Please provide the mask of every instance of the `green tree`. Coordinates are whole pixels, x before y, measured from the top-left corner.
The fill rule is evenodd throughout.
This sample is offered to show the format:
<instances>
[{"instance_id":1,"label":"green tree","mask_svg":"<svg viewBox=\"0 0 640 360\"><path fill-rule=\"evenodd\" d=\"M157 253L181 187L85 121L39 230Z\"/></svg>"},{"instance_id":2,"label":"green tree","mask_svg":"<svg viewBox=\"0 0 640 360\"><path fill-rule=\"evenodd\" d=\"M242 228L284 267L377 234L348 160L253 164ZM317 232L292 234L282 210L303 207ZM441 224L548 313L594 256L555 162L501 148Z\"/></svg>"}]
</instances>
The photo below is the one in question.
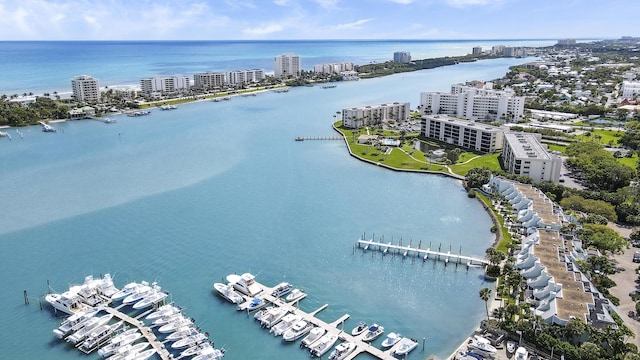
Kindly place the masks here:
<instances>
[{"instance_id":1,"label":"green tree","mask_svg":"<svg viewBox=\"0 0 640 360\"><path fill-rule=\"evenodd\" d=\"M489 318L488 306L488 302L491 298L492 290L489 288L482 288L479 292L479 296L485 303L485 307L486 311L487 319Z\"/></svg>"},{"instance_id":2,"label":"green tree","mask_svg":"<svg viewBox=\"0 0 640 360\"><path fill-rule=\"evenodd\" d=\"M614 253L619 253L627 246L627 242L618 234L612 229L605 225L593 224L585 224L582 229L578 230L577 233L578 237L583 241L586 247L593 246L600 250L603 253L607 251Z\"/></svg>"},{"instance_id":3,"label":"green tree","mask_svg":"<svg viewBox=\"0 0 640 360\"><path fill-rule=\"evenodd\" d=\"M479 188L483 185L488 183L490 181L492 174L490 169L484 168L471 168L465 177L466 188Z\"/></svg>"}]
</instances>

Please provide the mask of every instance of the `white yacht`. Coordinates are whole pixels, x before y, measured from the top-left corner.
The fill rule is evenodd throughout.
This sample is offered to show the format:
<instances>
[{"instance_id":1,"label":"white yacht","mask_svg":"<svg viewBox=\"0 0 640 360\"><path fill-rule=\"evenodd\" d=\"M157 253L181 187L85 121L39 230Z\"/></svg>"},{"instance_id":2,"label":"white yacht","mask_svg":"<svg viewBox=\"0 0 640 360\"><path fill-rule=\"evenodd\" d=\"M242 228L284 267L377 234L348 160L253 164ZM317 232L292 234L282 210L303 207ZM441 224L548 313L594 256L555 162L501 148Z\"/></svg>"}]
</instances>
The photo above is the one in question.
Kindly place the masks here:
<instances>
[{"instance_id":1,"label":"white yacht","mask_svg":"<svg viewBox=\"0 0 640 360\"><path fill-rule=\"evenodd\" d=\"M356 327L352 329L351 333L353 337L354 336L357 336L361 334L367 330L369 326L368 325L366 322L362 321L360 321Z\"/></svg>"},{"instance_id":2,"label":"white yacht","mask_svg":"<svg viewBox=\"0 0 640 360\"><path fill-rule=\"evenodd\" d=\"M192 357L202 353L207 352L210 350L208 349L213 349L213 347L211 343L207 341L202 341L204 342L199 342L195 344L191 345L185 350L180 353L180 357Z\"/></svg>"},{"instance_id":3,"label":"white yacht","mask_svg":"<svg viewBox=\"0 0 640 360\"><path fill-rule=\"evenodd\" d=\"M491 344L489 340L480 336L476 335L469 341L468 348L474 351L478 351L481 355L485 355L493 357L498 350L493 346Z\"/></svg>"},{"instance_id":4,"label":"white yacht","mask_svg":"<svg viewBox=\"0 0 640 360\"><path fill-rule=\"evenodd\" d=\"M53 332L57 338L61 339L72 332L78 330L73 328L77 325L79 329L79 324L96 315L100 310L100 308L89 308L87 309L81 310L70 316L62 322L58 328L53 330Z\"/></svg>"},{"instance_id":5,"label":"white yacht","mask_svg":"<svg viewBox=\"0 0 640 360\"><path fill-rule=\"evenodd\" d=\"M274 308L274 306L268 306L257 311L254 315L254 319L258 321L261 321L263 317L267 315L272 308Z\"/></svg>"},{"instance_id":6,"label":"white yacht","mask_svg":"<svg viewBox=\"0 0 640 360\"><path fill-rule=\"evenodd\" d=\"M284 341L294 341L300 338L308 333L315 326L303 319L295 323L291 328L284 332L283 337Z\"/></svg>"},{"instance_id":7,"label":"white yacht","mask_svg":"<svg viewBox=\"0 0 640 360\"><path fill-rule=\"evenodd\" d=\"M130 344L126 345L119 348L115 350L114 354L107 359L111 360L128 360L133 358L137 354L141 352L152 344L145 342L140 342L142 343Z\"/></svg>"},{"instance_id":8,"label":"white yacht","mask_svg":"<svg viewBox=\"0 0 640 360\"><path fill-rule=\"evenodd\" d=\"M165 334L174 332L178 329L184 326L190 326L193 324L193 320L189 318L183 317L185 316L181 316L166 324L161 326L158 330L158 332Z\"/></svg>"},{"instance_id":9,"label":"white yacht","mask_svg":"<svg viewBox=\"0 0 640 360\"><path fill-rule=\"evenodd\" d=\"M67 337L66 341L73 344L77 344L84 340L88 336L90 335L93 330L102 325L106 324L113 318L113 314L107 314L100 317L94 317L89 320L83 327Z\"/></svg>"},{"instance_id":10,"label":"white yacht","mask_svg":"<svg viewBox=\"0 0 640 360\"><path fill-rule=\"evenodd\" d=\"M181 313L173 313L175 314L170 314L157 318L152 322L152 326L161 326L180 319L184 315Z\"/></svg>"},{"instance_id":11,"label":"white yacht","mask_svg":"<svg viewBox=\"0 0 640 360\"><path fill-rule=\"evenodd\" d=\"M270 332L275 336L279 336L284 334L288 330L296 323L302 319L302 316L291 313L283 317L282 320L275 325L271 327Z\"/></svg>"},{"instance_id":12,"label":"white yacht","mask_svg":"<svg viewBox=\"0 0 640 360\"><path fill-rule=\"evenodd\" d=\"M293 287L287 282L281 282L281 283L275 286L272 290L271 295L277 298L287 294L288 293L292 291Z\"/></svg>"},{"instance_id":13,"label":"white yacht","mask_svg":"<svg viewBox=\"0 0 640 360\"><path fill-rule=\"evenodd\" d=\"M145 297L151 295L154 291L153 287L157 285L155 283L151 286L147 283L143 281L137 289L122 300L122 303L128 305L132 305Z\"/></svg>"},{"instance_id":14,"label":"white yacht","mask_svg":"<svg viewBox=\"0 0 640 360\"><path fill-rule=\"evenodd\" d=\"M235 289L239 291L243 294L252 297L254 297L264 290L260 285L255 282L255 277L249 273L245 273L241 275L231 274L227 276L227 282L232 285Z\"/></svg>"},{"instance_id":15,"label":"white yacht","mask_svg":"<svg viewBox=\"0 0 640 360\"><path fill-rule=\"evenodd\" d=\"M310 350L310 355L313 357L320 357L328 351L335 343L338 339L338 335L329 333L326 334L316 342L312 346Z\"/></svg>"},{"instance_id":16,"label":"white yacht","mask_svg":"<svg viewBox=\"0 0 640 360\"><path fill-rule=\"evenodd\" d=\"M274 307L262 318L261 323L261 327L270 328L278 322L287 314L288 310L284 308L280 307Z\"/></svg>"},{"instance_id":17,"label":"white yacht","mask_svg":"<svg viewBox=\"0 0 640 360\"><path fill-rule=\"evenodd\" d=\"M302 299L306 297L307 295L305 292L299 289L294 289L285 297L285 301L290 302L294 302Z\"/></svg>"},{"instance_id":18,"label":"white yacht","mask_svg":"<svg viewBox=\"0 0 640 360\"><path fill-rule=\"evenodd\" d=\"M214 283L214 288L218 293L221 296L228 301L234 304L239 304L245 301L245 299L239 293L234 290L233 285L230 285L222 283Z\"/></svg>"},{"instance_id":19,"label":"white yacht","mask_svg":"<svg viewBox=\"0 0 640 360\"><path fill-rule=\"evenodd\" d=\"M125 331L111 339L109 343L103 347L98 350L98 354L103 357L107 357L111 355L119 348L132 343L138 339L142 337L142 335L137 328L133 328Z\"/></svg>"},{"instance_id":20,"label":"white yacht","mask_svg":"<svg viewBox=\"0 0 640 360\"><path fill-rule=\"evenodd\" d=\"M133 309L143 309L158 303L162 302L169 294L160 289L159 285L158 287L154 287L153 292L147 296L138 301L133 305Z\"/></svg>"},{"instance_id":21,"label":"white yacht","mask_svg":"<svg viewBox=\"0 0 640 360\"><path fill-rule=\"evenodd\" d=\"M370 326L361 341L368 342L374 341L377 338L384 333L384 327L374 323L374 324Z\"/></svg>"},{"instance_id":22,"label":"white yacht","mask_svg":"<svg viewBox=\"0 0 640 360\"><path fill-rule=\"evenodd\" d=\"M355 350L356 346L356 343L352 342L343 342L339 344L338 344L335 348L330 354L328 358L330 360L342 360L344 359Z\"/></svg>"},{"instance_id":23,"label":"white yacht","mask_svg":"<svg viewBox=\"0 0 640 360\"><path fill-rule=\"evenodd\" d=\"M142 351L135 354L131 359L132 360L144 360L148 359L156 353L156 350L154 349L149 349ZM128 357L124 360L129 360L129 357Z\"/></svg>"},{"instance_id":24,"label":"white yacht","mask_svg":"<svg viewBox=\"0 0 640 360\"><path fill-rule=\"evenodd\" d=\"M60 294L46 294L45 299L56 311L61 311L67 314L72 315L79 311L89 307L88 305L84 303L78 294L81 286L72 286L69 290L64 292Z\"/></svg>"},{"instance_id":25,"label":"white yacht","mask_svg":"<svg viewBox=\"0 0 640 360\"><path fill-rule=\"evenodd\" d=\"M188 336L197 334L199 331L195 328L192 326L182 326L174 332L168 335L165 339L165 340L170 341L172 342L177 341Z\"/></svg>"},{"instance_id":26,"label":"white yacht","mask_svg":"<svg viewBox=\"0 0 640 360\"><path fill-rule=\"evenodd\" d=\"M150 320L154 320L163 317L171 315L180 313L181 309L178 307L171 305L173 304L168 304L160 307L155 311L146 316L145 319Z\"/></svg>"},{"instance_id":27,"label":"white yacht","mask_svg":"<svg viewBox=\"0 0 640 360\"><path fill-rule=\"evenodd\" d=\"M95 348L107 339L117 330L123 325L123 320L111 325L106 324L99 326L91 331L91 333L87 337L82 344L82 347L86 350L90 350Z\"/></svg>"},{"instance_id":28,"label":"white yacht","mask_svg":"<svg viewBox=\"0 0 640 360\"><path fill-rule=\"evenodd\" d=\"M309 333L302 341L300 346L310 348L316 342L325 334L326 330L323 328L318 326L311 329Z\"/></svg>"},{"instance_id":29,"label":"white yacht","mask_svg":"<svg viewBox=\"0 0 640 360\"><path fill-rule=\"evenodd\" d=\"M192 346L200 343L207 340L207 335L199 332L195 334L188 336L173 343L171 346L172 349L180 349L190 347Z\"/></svg>"},{"instance_id":30,"label":"white yacht","mask_svg":"<svg viewBox=\"0 0 640 360\"><path fill-rule=\"evenodd\" d=\"M405 337L400 340L397 346L394 351L394 354L398 356L403 356L407 354L417 347L418 343L415 341L411 339Z\"/></svg>"},{"instance_id":31,"label":"white yacht","mask_svg":"<svg viewBox=\"0 0 640 360\"><path fill-rule=\"evenodd\" d=\"M132 282L127 284L122 288L111 296L111 300L114 301L122 300L123 299L137 290L137 289L142 285L135 282Z\"/></svg>"},{"instance_id":32,"label":"white yacht","mask_svg":"<svg viewBox=\"0 0 640 360\"><path fill-rule=\"evenodd\" d=\"M224 349L217 349L213 348L212 350L206 350L191 359L192 360L219 360L223 358L224 356Z\"/></svg>"},{"instance_id":33,"label":"white yacht","mask_svg":"<svg viewBox=\"0 0 640 360\"><path fill-rule=\"evenodd\" d=\"M383 341L381 345L383 348L387 348L391 347L401 340L402 337L398 334L394 332L390 332L387 336Z\"/></svg>"},{"instance_id":34,"label":"white yacht","mask_svg":"<svg viewBox=\"0 0 640 360\"><path fill-rule=\"evenodd\" d=\"M520 346L517 349L514 356L514 360L527 360L528 358L528 350L525 348Z\"/></svg>"}]
</instances>

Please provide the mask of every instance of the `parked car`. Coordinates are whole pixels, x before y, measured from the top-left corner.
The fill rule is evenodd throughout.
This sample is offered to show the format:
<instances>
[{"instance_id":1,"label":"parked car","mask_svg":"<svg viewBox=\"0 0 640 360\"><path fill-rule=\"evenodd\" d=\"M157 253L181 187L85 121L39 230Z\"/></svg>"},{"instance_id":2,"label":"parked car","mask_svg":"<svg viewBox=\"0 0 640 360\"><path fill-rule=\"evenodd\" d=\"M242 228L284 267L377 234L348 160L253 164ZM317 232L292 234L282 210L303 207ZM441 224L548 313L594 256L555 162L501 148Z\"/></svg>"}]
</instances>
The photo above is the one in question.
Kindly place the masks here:
<instances>
[{"instance_id":1,"label":"parked car","mask_svg":"<svg viewBox=\"0 0 640 360\"><path fill-rule=\"evenodd\" d=\"M633 262L638 263L640 263L640 252L636 251L633 256Z\"/></svg>"}]
</instances>

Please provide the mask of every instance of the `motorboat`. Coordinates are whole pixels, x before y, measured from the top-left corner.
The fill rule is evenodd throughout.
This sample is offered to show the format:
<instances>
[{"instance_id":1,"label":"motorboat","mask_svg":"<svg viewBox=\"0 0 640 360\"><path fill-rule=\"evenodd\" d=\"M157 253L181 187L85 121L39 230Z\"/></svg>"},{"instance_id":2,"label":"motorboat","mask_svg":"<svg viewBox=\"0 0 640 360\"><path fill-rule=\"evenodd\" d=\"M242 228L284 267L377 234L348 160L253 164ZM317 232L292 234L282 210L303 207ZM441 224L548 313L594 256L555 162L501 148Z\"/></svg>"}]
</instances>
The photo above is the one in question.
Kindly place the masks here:
<instances>
[{"instance_id":1,"label":"motorboat","mask_svg":"<svg viewBox=\"0 0 640 360\"><path fill-rule=\"evenodd\" d=\"M302 316L291 313L283 317L282 320L275 325L271 327L270 332L275 336L279 336L284 334L288 330L296 323L302 319Z\"/></svg>"},{"instance_id":2,"label":"motorboat","mask_svg":"<svg viewBox=\"0 0 640 360\"><path fill-rule=\"evenodd\" d=\"M394 332L390 332L387 336L383 341L381 345L383 348L387 348L391 347L401 340L402 337L398 334Z\"/></svg>"},{"instance_id":3,"label":"motorboat","mask_svg":"<svg viewBox=\"0 0 640 360\"><path fill-rule=\"evenodd\" d=\"M111 355L119 348L127 345L132 343L138 339L142 337L142 335L137 328L133 328L125 331L119 334L112 338L108 344L98 350L98 354L103 357L107 357Z\"/></svg>"},{"instance_id":4,"label":"motorboat","mask_svg":"<svg viewBox=\"0 0 640 360\"><path fill-rule=\"evenodd\" d=\"M106 324L113 318L113 314L107 314L100 317L94 317L89 320L85 325L85 326L75 332L68 337L67 337L66 341L73 344L77 344L84 340L88 336L90 335L93 330L102 325Z\"/></svg>"},{"instance_id":5,"label":"motorboat","mask_svg":"<svg viewBox=\"0 0 640 360\"><path fill-rule=\"evenodd\" d=\"M367 330L368 329L368 325L366 322L362 321L360 321L356 327L352 329L351 333L353 336L357 336L361 334Z\"/></svg>"},{"instance_id":6,"label":"motorboat","mask_svg":"<svg viewBox=\"0 0 640 360\"><path fill-rule=\"evenodd\" d=\"M205 334L199 332L195 334L188 336L177 341L172 344L171 347L173 349L180 349L190 347L197 344L207 340L208 336Z\"/></svg>"},{"instance_id":7,"label":"motorboat","mask_svg":"<svg viewBox=\"0 0 640 360\"><path fill-rule=\"evenodd\" d=\"M53 293L45 295L45 300L57 311L61 311L67 314L72 315L84 309L90 307L83 303L79 297L76 291L69 290L60 294Z\"/></svg>"},{"instance_id":8,"label":"motorboat","mask_svg":"<svg viewBox=\"0 0 640 360\"><path fill-rule=\"evenodd\" d=\"M309 333L302 341L300 345L301 347L305 347L310 348L316 342L325 334L326 330L323 328L318 326L311 329Z\"/></svg>"},{"instance_id":9,"label":"motorboat","mask_svg":"<svg viewBox=\"0 0 640 360\"><path fill-rule=\"evenodd\" d=\"M86 308L88 309L81 310L65 319L58 328L53 330L54 335L61 340L65 336L78 329L73 328L90 318L96 315L100 310L100 308Z\"/></svg>"},{"instance_id":10,"label":"motorboat","mask_svg":"<svg viewBox=\"0 0 640 360\"><path fill-rule=\"evenodd\" d=\"M361 341L368 342L374 341L377 338L384 333L384 327L374 323L374 324L370 326Z\"/></svg>"},{"instance_id":11,"label":"motorboat","mask_svg":"<svg viewBox=\"0 0 640 360\"><path fill-rule=\"evenodd\" d=\"M127 284L122 288L114 294L111 296L111 300L114 301L118 301L123 299L137 290L137 289L142 285L136 282L132 282Z\"/></svg>"},{"instance_id":12,"label":"motorboat","mask_svg":"<svg viewBox=\"0 0 640 360\"><path fill-rule=\"evenodd\" d=\"M528 350L525 348L521 346L517 348L517 349L514 356L514 360L527 360L528 358Z\"/></svg>"},{"instance_id":13,"label":"motorboat","mask_svg":"<svg viewBox=\"0 0 640 360\"><path fill-rule=\"evenodd\" d=\"M232 285L235 289L239 291L243 294L252 297L254 297L264 290L260 285L255 282L255 276L249 273L245 273L241 275L233 274L227 275L227 282Z\"/></svg>"},{"instance_id":14,"label":"motorboat","mask_svg":"<svg viewBox=\"0 0 640 360\"><path fill-rule=\"evenodd\" d=\"M344 359L355 350L356 346L356 343L352 342L343 342L339 344L338 344L335 348L330 354L328 358L330 360L342 360Z\"/></svg>"},{"instance_id":15,"label":"motorboat","mask_svg":"<svg viewBox=\"0 0 640 360\"><path fill-rule=\"evenodd\" d=\"M199 354L191 359L192 360L218 360L222 359L223 356L224 358L225 350L223 349L219 349L211 348L211 350L205 349L207 350L204 350Z\"/></svg>"},{"instance_id":16,"label":"motorboat","mask_svg":"<svg viewBox=\"0 0 640 360\"><path fill-rule=\"evenodd\" d=\"M261 323L261 327L270 328L278 322L287 314L288 310L284 308L280 307L274 307L262 318Z\"/></svg>"},{"instance_id":17,"label":"motorboat","mask_svg":"<svg viewBox=\"0 0 640 360\"><path fill-rule=\"evenodd\" d=\"M154 349L149 349L145 350L136 354L132 359L133 360L144 360L148 359L156 353L156 350ZM129 360L127 357L126 360Z\"/></svg>"},{"instance_id":18,"label":"motorboat","mask_svg":"<svg viewBox=\"0 0 640 360\"><path fill-rule=\"evenodd\" d=\"M151 345L150 343L146 342L140 342L142 343L130 344L120 347L115 350L114 354L109 357L108 360L127 360L131 359L137 354L141 352Z\"/></svg>"},{"instance_id":19,"label":"motorboat","mask_svg":"<svg viewBox=\"0 0 640 360\"><path fill-rule=\"evenodd\" d=\"M188 336L197 334L199 331L195 328L192 326L182 326L174 332L168 335L165 339L166 341L170 341L172 342L177 341Z\"/></svg>"},{"instance_id":20,"label":"motorboat","mask_svg":"<svg viewBox=\"0 0 640 360\"><path fill-rule=\"evenodd\" d=\"M261 321L264 316L268 314L268 312L274 307L272 306L268 306L268 307L258 310L254 315L254 319L260 321Z\"/></svg>"},{"instance_id":21,"label":"motorboat","mask_svg":"<svg viewBox=\"0 0 640 360\"><path fill-rule=\"evenodd\" d=\"M174 332L178 329L184 326L189 326L193 324L193 320L189 318L183 317L185 316L181 316L166 324L159 327L158 332L161 333L165 334Z\"/></svg>"},{"instance_id":22,"label":"motorboat","mask_svg":"<svg viewBox=\"0 0 640 360\"><path fill-rule=\"evenodd\" d=\"M192 357L202 353L206 352L210 349L213 349L213 345L209 342L205 341L201 341L191 345L185 350L180 353L180 358L187 357Z\"/></svg>"},{"instance_id":23,"label":"motorboat","mask_svg":"<svg viewBox=\"0 0 640 360\"><path fill-rule=\"evenodd\" d=\"M481 354L489 355L490 356L495 354L498 350L493 346L492 346L489 340L483 337L477 335L472 338L468 344L468 348Z\"/></svg>"},{"instance_id":24,"label":"motorboat","mask_svg":"<svg viewBox=\"0 0 640 360\"><path fill-rule=\"evenodd\" d=\"M161 105L160 108L162 110L173 110L177 109L177 105L171 104Z\"/></svg>"},{"instance_id":25,"label":"motorboat","mask_svg":"<svg viewBox=\"0 0 640 360\"><path fill-rule=\"evenodd\" d=\"M273 289L271 293L271 295L277 298L283 296L292 291L293 288L292 285L287 282L281 282L280 284L276 285Z\"/></svg>"},{"instance_id":26,"label":"motorboat","mask_svg":"<svg viewBox=\"0 0 640 360\"><path fill-rule=\"evenodd\" d=\"M118 291L113 284L111 276L107 274L102 278L94 279L93 276L86 276L83 284L70 286L70 289L60 294L46 294L45 299L56 311L60 311L72 315L79 311L89 307L96 307L107 302L110 297Z\"/></svg>"},{"instance_id":27,"label":"motorboat","mask_svg":"<svg viewBox=\"0 0 640 360\"><path fill-rule=\"evenodd\" d=\"M294 302L302 299L308 295L303 291L299 289L293 289L290 293L286 295L285 300L285 301L290 302Z\"/></svg>"},{"instance_id":28,"label":"motorboat","mask_svg":"<svg viewBox=\"0 0 640 360\"><path fill-rule=\"evenodd\" d=\"M154 293L155 282L151 287L147 282L142 282L140 286L132 293L130 294L122 300L122 303L128 305L132 305L146 297Z\"/></svg>"},{"instance_id":29,"label":"motorboat","mask_svg":"<svg viewBox=\"0 0 640 360\"><path fill-rule=\"evenodd\" d=\"M327 333L315 343L312 346L310 350L310 355L313 357L320 357L328 351L335 343L338 339L338 334Z\"/></svg>"},{"instance_id":30,"label":"motorboat","mask_svg":"<svg viewBox=\"0 0 640 360\"><path fill-rule=\"evenodd\" d=\"M149 320L153 320L170 315L177 314L181 312L181 308L171 305L173 304L168 304L160 307L155 311L146 316L145 319Z\"/></svg>"},{"instance_id":31,"label":"motorboat","mask_svg":"<svg viewBox=\"0 0 640 360\"><path fill-rule=\"evenodd\" d=\"M233 285L226 284L222 283L214 283L214 288L218 294L228 301L234 304L240 304L246 300L239 293L234 290Z\"/></svg>"},{"instance_id":32,"label":"motorboat","mask_svg":"<svg viewBox=\"0 0 640 360\"><path fill-rule=\"evenodd\" d=\"M93 330L91 332L86 338L82 344L83 349L88 350L94 349L103 342L109 337L118 329L123 325L123 321L120 321L111 325L105 324L99 326Z\"/></svg>"},{"instance_id":33,"label":"motorboat","mask_svg":"<svg viewBox=\"0 0 640 360\"><path fill-rule=\"evenodd\" d=\"M181 317L183 317L183 313L174 313L176 314L171 314L158 318L155 319L152 323L153 326L161 326L171 322L175 320L177 320Z\"/></svg>"},{"instance_id":34,"label":"motorboat","mask_svg":"<svg viewBox=\"0 0 640 360\"><path fill-rule=\"evenodd\" d=\"M133 305L133 309L143 309L150 306L160 302L164 300L169 294L160 289L160 287L156 287L158 288L154 288L154 292L140 300Z\"/></svg>"},{"instance_id":35,"label":"motorboat","mask_svg":"<svg viewBox=\"0 0 640 360\"><path fill-rule=\"evenodd\" d=\"M506 350L508 354L512 354L515 352L517 347L515 342L510 340L506 342Z\"/></svg>"},{"instance_id":36,"label":"motorboat","mask_svg":"<svg viewBox=\"0 0 640 360\"><path fill-rule=\"evenodd\" d=\"M262 298L254 298L249 301L249 302L242 304L237 305L237 310L240 311L249 311L249 312L257 310L265 306L266 305L266 301Z\"/></svg>"},{"instance_id":37,"label":"motorboat","mask_svg":"<svg viewBox=\"0 0 640 360\"><path fill-rule=\"evenodd\" d=\"M455 357L454 359L457 360L483 360L485 359L481 356L477 354L470 352L464 352L460 351Z\"/></svg>"},{"instance_id":38,"label":"motorboat","mask_svg":"<svg viewBox=\"0 0 640 360\"><path fill-rule=\"evenodd\" d=\"M284 332L283 337L284 341L294 341L300 338L308 333L315 326L304 319L297 321L291 328Z\"/></svg>"},{"instance_id":39,"label":"motorboat","mask_svg":"<svg viewBox=\"0 0 640 360\"><path fill-rule=\"evenodd\" d=\"M394 355L401 356L407 355L409 353L417 347L418 343L415 341L409 338L404 337L399 341L397 346L394 351Z\"/></svg>"}]
</instances>

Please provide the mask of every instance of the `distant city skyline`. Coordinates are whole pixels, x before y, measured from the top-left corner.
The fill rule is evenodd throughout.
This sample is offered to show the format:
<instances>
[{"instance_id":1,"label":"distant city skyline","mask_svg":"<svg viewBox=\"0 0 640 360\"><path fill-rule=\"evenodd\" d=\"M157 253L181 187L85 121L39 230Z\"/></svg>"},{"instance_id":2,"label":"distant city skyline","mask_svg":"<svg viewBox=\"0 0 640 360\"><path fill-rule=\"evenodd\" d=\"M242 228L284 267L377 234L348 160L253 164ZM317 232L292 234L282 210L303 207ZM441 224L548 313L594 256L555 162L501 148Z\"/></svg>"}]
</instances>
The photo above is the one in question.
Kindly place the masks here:
<instances>
[{"instance_id":1,"label":"distant city skyline","mask_svg":"<svg viewBox=\"0 0 640 360\"><path fill-rule=\"evenodd\" d=\"M187 0L183 1L157 0L130 1L126 0L0 0L0 40L287 40L306 39L505 39L618 38L622 36L639 36L635 1L623 0L613 2L586 0L551 1L503 0L354 0Z\"/></svg>"}]
</instances>

